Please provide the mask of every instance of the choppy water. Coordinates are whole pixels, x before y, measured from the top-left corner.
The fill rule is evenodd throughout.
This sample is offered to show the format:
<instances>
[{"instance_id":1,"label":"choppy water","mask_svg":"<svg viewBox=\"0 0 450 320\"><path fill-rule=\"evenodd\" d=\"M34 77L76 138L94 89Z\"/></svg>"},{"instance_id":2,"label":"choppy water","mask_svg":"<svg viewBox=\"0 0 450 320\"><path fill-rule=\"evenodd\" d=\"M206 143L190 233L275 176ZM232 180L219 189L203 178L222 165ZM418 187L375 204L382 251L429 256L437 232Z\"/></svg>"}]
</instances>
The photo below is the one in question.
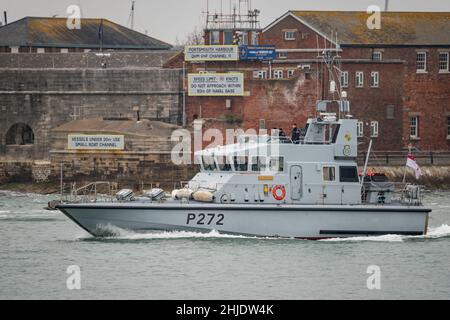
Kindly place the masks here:
<instances>
[{"instance_id":1,"label":"choppy water","mask_svg":"<svg viewBox=\"0 0 450 320\"><path fill-rule=\"evenodd\" d=\"M264 239L222 235L215 232L204 234L184 232L137 234L124 231L118 237L95 240L58 212L50 212L42 209L52 197L46 196L0 192L0 298L7 299L239 299L450 299L450 192L434 192L427 195L426 202L434 211L431 218L429 235L425 237L407 237L394 235L367 238L335 239L324 241L307 241L283 239ZM81 290L68 290L66 284L68 266L77 265L81 267ZM381 290L367 289L367 268L373 264L381 268Z\"/></svg>"}]
</instances>

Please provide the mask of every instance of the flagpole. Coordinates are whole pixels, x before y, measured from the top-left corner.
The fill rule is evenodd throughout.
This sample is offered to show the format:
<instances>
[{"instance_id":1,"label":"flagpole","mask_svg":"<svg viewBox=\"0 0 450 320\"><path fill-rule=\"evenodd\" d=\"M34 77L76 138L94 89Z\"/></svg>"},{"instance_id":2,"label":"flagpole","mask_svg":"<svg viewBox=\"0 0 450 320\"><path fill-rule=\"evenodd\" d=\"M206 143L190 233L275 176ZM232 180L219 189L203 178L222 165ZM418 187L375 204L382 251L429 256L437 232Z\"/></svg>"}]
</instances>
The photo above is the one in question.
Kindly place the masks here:
<instances>
[{"instance_id":1,"label":"flagpole","mask_svg":"<svg viewBox=\"0 0 450 320\"><path fill-rule=\"evenodd\" d=\"M403 184L407 183L406 182L406 178L408 166L406 164L405 167L403 180ZM409 144L408 149L408 154L407 158L411 153L412 151L412 147L411 144Z\"/></svg>"}]
</instances>

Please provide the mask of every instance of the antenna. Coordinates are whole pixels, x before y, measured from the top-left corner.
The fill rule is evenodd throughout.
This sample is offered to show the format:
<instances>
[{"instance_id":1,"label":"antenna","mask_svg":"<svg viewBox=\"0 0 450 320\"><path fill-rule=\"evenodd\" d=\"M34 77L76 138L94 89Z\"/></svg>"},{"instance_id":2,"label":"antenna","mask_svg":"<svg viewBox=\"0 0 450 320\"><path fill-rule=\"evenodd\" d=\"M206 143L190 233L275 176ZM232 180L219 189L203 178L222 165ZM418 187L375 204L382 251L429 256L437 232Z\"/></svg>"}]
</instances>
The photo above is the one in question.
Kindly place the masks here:
<instances>
[{"instance_id":1,"label":"antenna","mask_svg":"<svg viewBox=\"0 0 450 320\"><path fill-rule=\"evenodd\" d=\"M132 2L131 0L131 9L129 19L128 18L130 29L134 29L134 18L135 6L135 2L137 2L133 0Z\"/></svg>"}]
</instances>

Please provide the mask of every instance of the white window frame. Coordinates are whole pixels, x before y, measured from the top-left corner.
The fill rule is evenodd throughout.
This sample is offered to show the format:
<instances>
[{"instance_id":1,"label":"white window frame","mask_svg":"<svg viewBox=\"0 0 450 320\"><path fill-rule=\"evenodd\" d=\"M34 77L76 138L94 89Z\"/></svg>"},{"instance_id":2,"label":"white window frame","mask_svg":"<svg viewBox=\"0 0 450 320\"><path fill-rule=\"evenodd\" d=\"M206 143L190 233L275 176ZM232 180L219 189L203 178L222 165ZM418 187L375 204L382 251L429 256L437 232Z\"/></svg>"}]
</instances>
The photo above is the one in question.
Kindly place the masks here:
<instances>
[{"instance_id":1,"label":"white window frame","mask_svg":"<svg viewBox=\"0 0 450 320\"><path fill-rule=\"evenodd\" d=\"M254 31L252 31L251 34L251 45L259 45L259 39L258 35L259 36L258 32Z\"/></svg>"},{"instance_id":2,"label":"white window frame","mask_svg":"<svg viewBox=\"0 0 450 320\"><path fill-rule=\"evenodd\" d=\"M273 71L274 79L284 79L284 71L281 69L277 69Z\"/></svg>"},{"instance_id":3,"label":"white window frame","mask_svg":"<svg viewBox=\"0 0 450 320\"><path fill-rule=\"evenodd\" d=\"M287 72L288 78L290 78L294 77L295 73L296 70L294 69L289 70Z\"/></svg>"},{"instance_id":4,"label":"white window frame","mask_svg":"<svg viewBox=\"0 0 450 320\"><path fill-rule=\"evenodd\" d=\"M60 53L69 53L69 49L67 48L61 48L60 51Z\"/></svg>"},{"instance_id":5,"label":"white window frame","mask_svg":"<svg viewBox=\"0 0 450 320\"><path fill-rule=\"evenodd\" d=\"M363 88L364 86L364 72L362 71L357 71L355 74L355 84L356 88Z\"/></svg>"},{"instance_id":6,"label":"white window frame","mask_svg":"<svg viewBox=\"0 0 450 320\"><path fill-rule=\"evenodd\" d=\"M223 44L226 45L233 45L234 37L234 35L233 31L229 30L225 30L224 32L223 30ZM227 42L227 35L232 37L229 40L229 42ZM220 35L219 37L219 42L220 40Z\"/></svg>"},{"instance_id":7,"label":"white window frame","mask_svg":"<svg viewBox=\"0 0 450 320\"><path fill-rule=\"evenodd\" d=\"M357 124L357 137L360 138L364 137L364 122L362 121L358 121Z\"/></svg>"},{"instance_id":8,"label":"white window frame","mask_svg":"<svg viewBox=\"0 0 450 320\"><path fill-rule=\"evenodd\" d=\"M296 31L294 30L286 30L284 31L283 32L284 36L283 36L285 41L291 41L296 40Z\"/></svg>"},{"instance_id":9,"label":"white window frame","mask_svg":"<svg viewBox=\"0 0 450 320\"><path fill-rule=\"evenodd\" d=\"M288 53L286 52L280 51L282 52L278 52L278 58L281 59L287 59L288 57Z\"/></svg>"},{"instance_id":10,"label":"white window frame","mask_svg":"<svg viewBox=\"0 0 450 320\"><path fill-rule=\"evenodd\" d=\"M14 47L10 47L11 51L11 53L19 53L19 47L17 46L12 46Z\"/></svg>"},{"instance_id":11,"label":"white window frame","mask_svg":"<svg viewBox=\"0 0 450 320\"><path fill-rule=\"evenodd\" d=\"M220 31L215 30L211 30L213 31L210 31L210 45L219 45L220 43ZM212 35L217 34L217 42L212 41L214 40L214 36Z\"/></svg>"},{"instance_id":12,"label":"white window frame","mask_svg":"<svg viewBox=\"0 0 450 320\"><path fill-rule=\"evenodd\" d=\"M372 54L372 60L375 61L382 61L383 53L380 51L374 51ZM380 56L378 57L380 58L375 58L376 55Z\"/></svg>"},{"instance_id":13,"label":"white window frame","mask_svg":"<svg viewBox=\"0 0 450 320\"><path fill-rule=\"evenodd\" d=\"M258 71L254 71L254 78L257 79L267 79L267 71L265 70L260 70Z\"/></svg>"},{"instance_id":14,"label":"white window frame","mask_svg":"<svg viewBox=\"0 0 450 320\"><path fill-rule=\"evenodd\" d=\"M439 52L439 72L442 73L448 73L449 71L449 66L450 60L449 62L450 57L449 52ZM441 61L441 56L442 56L446 57L446 61ZM446 63L446 68L442 68L443 63Z\"/></svg>"},{"instance_id":15,"label":"white window frame","mask_svg":"<svg viewBox=\"0 0 450 320\"><path fill-rule=\"evenodd\" d=\"M380 79L380 73L377 71L372 71L371 74L371 87L373 88L377 88L379 87Z\"/></svg>"},{"instance_id":16,"label":"white window frame","mask_svg":"<svg viewBox=\"0 0 450 320\"><path fill-rule=\"evenodd\" d=\"M246 31L241 31L241 41L240 45L249 45L249 39L248 32Z\"/></svg>"},{"instance_id":17,"label":"white window frame","mask_svg":"<svg viewBox=\"0 0 450 320\"><path fill-rule=\"evenodd\" d=\"M450 139L450 116L447 116L447 139Z\"/></svg>"},{"instance_id":18,"label":"white window frame","mask_svg":"<svg viewBox=\"0 0 450 320\"><path fill-rule=\"evenodd\" d=\"M376 138L379 137L379 122L377 121L371 121L371 136L372 138Z\"/></svg>"},{"instance_id":19,"label":"white window frame","mask_svg":"<svg viewBox=\"0 0 450 320\"><path fill-rule=\"evenodd\" d=\"M45 48L37 48L36 51L36 53L43 54L41 53L45 53Z\"/></svg>"},{"instance_id":20,"label":"white window frame","mask_svg":"<svg viewBox=\"0 0 450 320\"><path fill-rule=\"evenodd\" d=\"M411 139L418 139L419 137L419 117L417 116L410 116L409 119L409 134ZM414 125L413 123L413 118L415 121ZM414 130L414 135L413 132L413 128Z\"/></svg>"},{"instance_id":21,"label":"white window frame","mask_svg":"<svg viewBox=\"0 0 450 320\"><path fill-rule=\"evenodd\" d=\"M349 72L347 71L342 71L341 74L341 84L342 88L348 88L349 84Z\"/></svg>"},{"instance_id":22,"label":"white window frame","mask_svg":"<svg viewBox=\"0 0 450 320\"><path fill-rule=\"evenodd\" d=\"M416 53L416 73L427 73L427 52L425 51L421 51ZM419 57L422 56L424 56L423 61L419 61ZM423 68L419 68L419 63L422 64L423 62Z\"/></svg>"}]
</instances>

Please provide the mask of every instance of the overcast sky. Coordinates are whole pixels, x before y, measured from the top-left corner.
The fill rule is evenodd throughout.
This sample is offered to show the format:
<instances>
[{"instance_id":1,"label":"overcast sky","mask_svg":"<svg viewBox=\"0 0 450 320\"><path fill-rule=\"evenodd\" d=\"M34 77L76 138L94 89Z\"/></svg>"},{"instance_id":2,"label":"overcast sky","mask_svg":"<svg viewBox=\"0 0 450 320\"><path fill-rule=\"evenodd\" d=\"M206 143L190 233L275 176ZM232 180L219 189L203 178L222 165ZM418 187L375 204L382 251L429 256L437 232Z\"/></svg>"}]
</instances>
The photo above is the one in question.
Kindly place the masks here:
<instances>
[{"instance_id":1,"label":"overcast sky","mask_svg":"<svg viewBox=\"0 0 450 320\"><path fill-rule=\"evenodd\" d=\"M170 43L174 44L177 38L183 40L189 32L197 26L202 26L203 20L202 12L206 10L207 0L136 0L135 9L135 30L145 33L146 30L149 35ZM8 11L8 21L12 22L26 16L50 16L57 15L62 18L67 16L66 10L69 5L80 5L82 10L82 17L89 18L106 18L126 26L129 20L131 5L131 0L0 0L0 11ZM386 0L255 0L251 0L253 8L261 10L261 22L263 27L271 22L289 10L344 10L365 11L370 4L379 5L382 9ZM450 0L389 0L389 11L450 11ZM209 0L210 6L210 11L220 11L221 3L224 11L228 12L230 0ZM240 0L231 0L232 3L238 3ZM0 19L3 23L3 13Z\"/></svg>"}]
</instances>

